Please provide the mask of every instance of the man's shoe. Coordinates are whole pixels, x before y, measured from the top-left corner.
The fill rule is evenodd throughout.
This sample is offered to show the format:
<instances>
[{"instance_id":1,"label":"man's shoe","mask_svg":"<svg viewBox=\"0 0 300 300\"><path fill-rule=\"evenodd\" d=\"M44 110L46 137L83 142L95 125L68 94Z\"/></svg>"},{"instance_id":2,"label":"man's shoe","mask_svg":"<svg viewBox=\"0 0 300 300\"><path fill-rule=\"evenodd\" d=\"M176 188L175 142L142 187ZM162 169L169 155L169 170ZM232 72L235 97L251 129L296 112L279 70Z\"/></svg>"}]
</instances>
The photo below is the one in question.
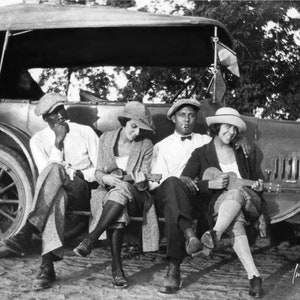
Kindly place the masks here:
<instances>
[{"instance_id":1,"label":"man's shoe","mask_svg":"<svg viewBox=\"0 0 300 300\"><path fill-rule=\"evenodd\" d=\"M167 272L166 277L165 275L163 285L159 291L159 292L167 294L172 294L178 291L181 285L180 268L180 264L178 263L170 262Z\"/></svg>"},{"instance_id":2,"label":"man's shoe","mask_svg":"<svg viewBox=\"0 0 300 300\"><path fill-rule=\"evenodd\" d=\"M257 298L261 298L263 295L262 282L262 278L258 276L259 277L254 276L252 277L254 278L250 279L249 294L250 295L253 297Z\"/></svg>"},{"instance_id":3,"label":"man's shoe","mask_svg":"<svg viewBox=\"0 0 300 300\"><path fill-rule=\"evenodd\" d=\"M42 289L49 288L56 279L56 276L53 263L49 263L45 264L42 264L40 268L40 270L36 278L33 283L33 288L34 290L38 290Z\"/></svg>"},{"instance_id":4,"label":"man's shoe","mask_svg":"<svg viewBox=\"0 0 300 300\"><path fill-rule=\"evenodd\" d=\"M5 240L1 241L0 246L0 258L17 255L18 256L24 256L25 252L25 249L27 249L29 244L29 240L28 242L25 242L23 238L21 236L17 235L15 236L13 236Z\"/></svg>"},{"instance_id":5,"label":"man's shoe","mask_svg":"<svg viewBox=\"0 0 300 300\"><path fill-rule=\"evenodd\" d=\"M202 248L201 242L200 241L193 230L191 229L193 228L189 228L184 231L185 243L185 248L188 255L192 255L194 253L199 252Z\"/></svg>"},{"instance_id":6,"label":"man's shoe","mask_svg":"<svg viewBox=\"0 0 300 300\"><path fill-rule=\"evenodd\" d=\"M77 247L73 249L73 252L77 255L82 257L86 257L90 255L92 251L93 247L92 246L92 242L88 239L84 239Z\"/></svg>"}]
</instances>

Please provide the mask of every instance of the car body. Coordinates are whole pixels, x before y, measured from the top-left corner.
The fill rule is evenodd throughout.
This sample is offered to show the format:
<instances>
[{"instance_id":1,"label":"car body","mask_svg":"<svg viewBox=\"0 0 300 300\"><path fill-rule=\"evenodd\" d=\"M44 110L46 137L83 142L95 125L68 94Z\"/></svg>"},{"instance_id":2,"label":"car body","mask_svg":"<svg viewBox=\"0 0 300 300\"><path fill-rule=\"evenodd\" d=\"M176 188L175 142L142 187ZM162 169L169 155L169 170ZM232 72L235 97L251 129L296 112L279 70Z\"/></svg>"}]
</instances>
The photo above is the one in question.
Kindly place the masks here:
<instances>
[{"instance_id":1,"label":"car body","mask_svg":"<svg viewBox=\"0 0 300 300\"><path fill-rule=\"evenodd\" d=\"M65 67L69 68L91 66L123 66L208 67L216 63L214 45L211 41L212 37L217 36L221 42L229 48L233 47L232 37L224 25L215 20L197 17L182 17L151 14L109 7L90 6L19 4L0 8L0 50L2 48L0 82L0 187L1 191L0 208L0 239L5 238L17 232L25 221L31 205L35 182L38 175L29 147L29 140L32 135L47 125L42 119L34 114L34 110L42 91L28 75L27 70L31 68L50 68ZM259 149L258 163L264 175L264 180L271 181L279 192L264 193L272 223L284 220L299 223L298 216L300 209L300 154L299 123L290 121L266 120L243 116L248 128L247 135L248 141L256 143ZM70 120L89 125L99 133L118 127L117 116L124 104L110 101L96 101L92 100L82 102L68 102L67 106ZM174 126L165 116L171 104L147 104L151 111L157 130L153 142L158 141L170 134ZM205 134L207 127L205 121L206 116L213 113L219 105L215 103L205 102L200 111L196 131ZM19 84L19 79L26 77L29 88L25 89Z\"/></svg>"}]
</instances>

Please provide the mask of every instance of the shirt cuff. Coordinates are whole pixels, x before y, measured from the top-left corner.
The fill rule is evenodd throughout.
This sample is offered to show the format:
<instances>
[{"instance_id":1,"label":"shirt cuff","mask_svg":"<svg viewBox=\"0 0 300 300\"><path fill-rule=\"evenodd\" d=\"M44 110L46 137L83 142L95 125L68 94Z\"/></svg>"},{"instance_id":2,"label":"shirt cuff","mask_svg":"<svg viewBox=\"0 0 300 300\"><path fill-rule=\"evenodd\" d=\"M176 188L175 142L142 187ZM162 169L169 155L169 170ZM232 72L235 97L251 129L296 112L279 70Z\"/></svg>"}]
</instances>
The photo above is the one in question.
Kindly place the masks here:
<instances>
[{"instance_id":1,"label":"shirt cuff","mask_svg":"<svg viewBox=\"0 0 300 300\"><path fill-rule=\"evenodd\" d=\"M49 158L49 161L57 161L62 162L63 160L63 153L62 151L58 149L54 146L51 151Z\"/></svg>"}]
</instances>

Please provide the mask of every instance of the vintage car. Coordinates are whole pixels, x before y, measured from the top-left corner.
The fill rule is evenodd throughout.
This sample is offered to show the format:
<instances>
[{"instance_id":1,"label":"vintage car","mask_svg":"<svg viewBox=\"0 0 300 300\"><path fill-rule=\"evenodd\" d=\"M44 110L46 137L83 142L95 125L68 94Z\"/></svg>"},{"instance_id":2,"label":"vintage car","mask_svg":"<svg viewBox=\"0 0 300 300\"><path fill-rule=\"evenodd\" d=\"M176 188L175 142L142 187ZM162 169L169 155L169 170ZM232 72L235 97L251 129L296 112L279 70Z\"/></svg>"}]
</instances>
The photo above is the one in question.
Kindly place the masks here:
<instances>
[{"instance_id":1,"label":"vintage car","mask_svg":"<svg viewBox=\"0 0 300 300\"><path fill-rule=\"evenodd\" d=\"M71 6L23 4L0 7L0 47L1 51L0 72L0 239L5 238L17 232L24 223L32 201L37 172L29 147L29 138L47 124L33 113L37 102L43 92L27 71L33 68L41 68L101 66L111 65L118 66L203 67L216 67L216 42L220 41L231 49L233 45L232 37L224 25L215 20L197 17L182 17L150 14L114 8L95 6ZM295 122L257 119L253 117L243 117L248 126L247 139L256 143L259 149L259 158L258 163L264 175L264 180L272 183L272 190L264 193L272 224L284 220L299 224L300 198L300 124ZM100 133L118 126L116 116L125 104L111 101L99 101L92 96L89 101L71 102L67 103L70 120L91 126ZM152 112L157 130L154 142L160 140L172 132L173 127L166 117L166 113L171 104L147 104ZM218 104L206 101L200 111L196 131L206 133L205 116L214 112ZM218 38L212 43L212 37Z\"/></svg>"}]
</instances>

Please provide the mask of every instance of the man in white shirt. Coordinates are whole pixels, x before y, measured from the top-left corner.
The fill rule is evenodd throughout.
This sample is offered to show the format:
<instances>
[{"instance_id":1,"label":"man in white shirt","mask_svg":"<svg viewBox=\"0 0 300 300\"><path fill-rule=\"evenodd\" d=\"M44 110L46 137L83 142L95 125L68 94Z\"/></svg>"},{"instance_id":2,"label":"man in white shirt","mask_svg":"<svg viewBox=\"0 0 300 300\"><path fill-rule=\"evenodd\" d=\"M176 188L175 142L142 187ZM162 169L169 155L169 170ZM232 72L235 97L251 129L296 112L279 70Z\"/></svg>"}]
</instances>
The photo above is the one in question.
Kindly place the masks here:
<instances>
[{"instance_id":1,"label":"man in white shirt","mask_svg":"<svg viewBox=\"0 0 300 300\"><path fill-rule=\"evenodd\" d=\"M167 257L169 261L169 265L166 276L162 285L160 292L169 294L174 293L180 288L180 265L184 257L185 252L190 255L201 250L201 243L192 228L193 214L195 211L200 212L206 209L206 202L198 197L192 197L199 192L197 184L188 177L182 177L181 174L186 165L188 160L195 149L211 142L211 137L207 135L203 135L193 132L196 123L197 113L200 108L200 104L197 100L191 99L181 99L174 103L167 113L167 117L175 124L175 132L158 143L154 146L153 157L151 169L151 173L155 173L162 174L162 179L160 183L150 183L150 187L156 194L158 214L162 214L165 218L165 232L167 247ZM191 195L187 203L186 191ZM242 145L245 153L247 144Z\"/></svg>"},{"instance_id":2,"label":"man in white shirt","mask_svg":"<svg viewBox=\"0 0 300 300\"><path fill-rule=\"evenodd\" d=\"M63 241L65 222L65 213L67 209L80 210L89 209L91 187L95 182L94 176L97 159L98 137L92 128L68 121L68 116L64 106L67 97L56 94L45 94L39 101L35 111L38 116L42 116L49 126L35 134L30 141L30 146L34 160L39 172L32 207L26 223L19 233L2 242L0 249L0 257L11 255L24 255L24 251L29 247L33 232L40 232L42 236L42 263L37 277L34 281L34 289L42 289L50 286L55 279L55 274L53 261L61 260L63 256Z\"/></svg>"}]
</instances>

